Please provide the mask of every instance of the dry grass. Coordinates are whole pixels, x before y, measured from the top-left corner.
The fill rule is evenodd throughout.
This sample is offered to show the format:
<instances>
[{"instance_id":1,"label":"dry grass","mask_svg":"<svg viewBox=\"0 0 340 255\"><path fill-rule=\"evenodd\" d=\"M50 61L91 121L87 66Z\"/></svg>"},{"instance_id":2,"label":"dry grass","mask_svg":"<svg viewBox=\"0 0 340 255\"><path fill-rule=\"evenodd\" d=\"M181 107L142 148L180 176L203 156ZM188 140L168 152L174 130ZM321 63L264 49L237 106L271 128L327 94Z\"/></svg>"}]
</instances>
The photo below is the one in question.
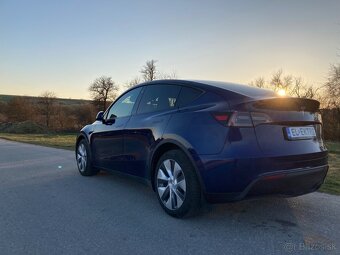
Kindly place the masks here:
<instances>
[{"instance_id":1,"label":"dry grass","mask_svg":"<svg viewBox=\"0 0 340 255\"><path fill-rule=\"evenodd\" d=\"M325 181L320 190L322 192L333 194L340 195L340 142L327 142L326 144L329 151L329 170Z\"/></svg>"},{"instance_id":2,"label":"dry grass","mask_svg":"<svg viewBox=\"0 0 340 255\"><path fill-rule=\"evenodd\" d=\"M72 150L74 149L76 138L76 134L63 134L59 135L55 134L16 134L0 133L0 138L8 139L9 140L28 143L57 148Z\"/></svg>"}]
</instances>

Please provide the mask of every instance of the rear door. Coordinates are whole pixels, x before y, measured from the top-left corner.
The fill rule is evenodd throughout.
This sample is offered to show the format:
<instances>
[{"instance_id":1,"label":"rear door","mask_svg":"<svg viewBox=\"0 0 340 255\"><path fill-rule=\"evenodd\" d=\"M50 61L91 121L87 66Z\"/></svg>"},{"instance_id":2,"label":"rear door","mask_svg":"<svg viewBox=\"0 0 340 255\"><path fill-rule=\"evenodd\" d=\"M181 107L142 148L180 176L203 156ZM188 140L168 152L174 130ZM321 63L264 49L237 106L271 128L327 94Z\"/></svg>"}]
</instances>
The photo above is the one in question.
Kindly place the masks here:
<instances>
[{"instance_id":1,"label":"rear door","mask_svg":"<svg viewBox=\"0 0 340 255\"><path fill-rule=\"evenodd\" d=\"M146 87L141 98L138 109L135 115L133 115L127 124L126 129L126 133L124 143L124 148L126 156L129 160L129 162L126 166L126 170L128 173L142 177L147 177L146 163L148 159L150 152L161 138L165 128L173 113L177 111L177 104L179 92L181 87L176 85L157 84L153 84Z\"/></svg>"}]
</instances>

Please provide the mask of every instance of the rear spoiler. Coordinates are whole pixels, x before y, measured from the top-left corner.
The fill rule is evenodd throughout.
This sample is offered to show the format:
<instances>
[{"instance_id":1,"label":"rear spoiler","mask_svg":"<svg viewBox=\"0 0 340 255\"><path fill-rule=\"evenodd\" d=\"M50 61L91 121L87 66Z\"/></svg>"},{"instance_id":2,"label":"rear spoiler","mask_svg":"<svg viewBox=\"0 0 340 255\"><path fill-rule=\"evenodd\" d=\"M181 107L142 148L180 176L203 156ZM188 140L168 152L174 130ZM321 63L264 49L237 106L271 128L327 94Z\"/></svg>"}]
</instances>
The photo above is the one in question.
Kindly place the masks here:
<instances>
[{"instance_id":1,"label":"rear spoiler","mask_svg":"<svg viewBox=\"0 0 340 255\"><path fill-rule=\"evenodd\" d=\"M252 108L259 109L268 109L282 111L300 111L315 112L319 110L320 105L319 101L312 99L302 98L286 97L282 98L281 97L277 98L273 98L261 100L257 100L252 102L248 102L251 104Z\"/></svg>"}]
</instances>

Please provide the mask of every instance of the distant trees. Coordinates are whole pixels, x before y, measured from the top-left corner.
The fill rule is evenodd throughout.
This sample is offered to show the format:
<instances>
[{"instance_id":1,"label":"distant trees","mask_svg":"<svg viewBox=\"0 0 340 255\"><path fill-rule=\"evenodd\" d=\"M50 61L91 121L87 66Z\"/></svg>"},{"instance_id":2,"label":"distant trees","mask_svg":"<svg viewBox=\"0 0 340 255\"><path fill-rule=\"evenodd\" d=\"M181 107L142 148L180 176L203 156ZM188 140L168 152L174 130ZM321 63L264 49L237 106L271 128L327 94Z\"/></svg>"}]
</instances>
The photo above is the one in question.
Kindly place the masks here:
<instances>
[{"instance_id":1,"label":"distant trees","mask_svg":"<svg viewBox=\"0 0 340 255\"><path fill-rule=\"evenodd\" d=\"M4 101L0 101L0 132L6 132L23 133L27 132L36 133L56 131L71 132L79 131L81 127L94 121L96 110L94 105L90 101L82 100L76 100L60 99L55 97L54 93L48 92L49 93L44 92L38 97L13 96L8 102Z\"/></svg>"},{"instance_id":2,"label":"distant trees","mask_svg":"<svg viewBox=\"0 0 340 255\"><path fill-rule=\"evenodd\" d=\"M329 107L334 108L340 111L340 64L336 64L338 65L332 65L329 72L326 84L325 84L327 99L327 103ZM340 118L339 121L340 123Z\"/></svg>"},{"instance_id":3,"label":"distant trees","mask_svg":"<svg viewBox=\"0 0 340 255\"><path fill-rule=\"evenodd\" d=\"M125 84L125 88L128 89L134 86L139 84L140 82L141 84L141 80L140 77L136 76L136 77L129 81Z\"/></svg>"},{"instance_id":4,"label":"distant trees","mask_svg":"<svg viewBox=\"0 0 340 255\"><path fill-rule=\"evenodd\" d=\"M158 73L158 74L157 78L160 79L164 79L162 80L167 79L177 79L178 77L176 72L174 71L173 71L169 73Z\"/></svg>"},{"instance_id":5,"label":"distant trees","mask_svg":"<svg viewBox=\"0 0 340 255\"><path fill-rule=\"evenodd\" d=\"M0 133L1 131L1 126L13 123L32 122L41 127L39 130L75 132L79 130L84 125L92 122L98 109L105 110L109 102L115 99L119 91L119 86L114 83L111 77L101 76L93 81L88 89L95 104L85 100L77 100L81 102L70 101L56 98L55 93L47 91L42 93L39 98L29 97L14 97L8 101L0 101ZM251 82L251 85L261 88L267 88L277 91L284 89L288 95L304 98L313 98L321 101L321 110L323 121L323 125L324 137L327 139L340 141L340 64L331 65L326 82L320 86L313 86L307 83L300 77L284 73L282 70L275 71L269 78L260 77ZM177 78L175 71L169 74L160 72L157 65L159 63L153 59L146 62L142 67L139 74L129 81L123 86L128 88L136 85L144 81L151 81L159 79L172 79Z\"/></svg>"},{"instance_id":6,"label":"distant trees","mask_svg":"<svg viewBox=\"0 0 340 255\"><path fill-rule=\"evenodd\" d=\"M145 65L142 67L141 71L140 71L142 75L145 82L148 81L152 81L156 79L156 75L157 71L156 64L157 60L152 60L154 59L147 61Z\"/></svg>"},{"instance_id":7,"label":"distant trees","mask_svg":"<svg viewBox=\"0 0 340 255\"><path fill-rule=\"evenodd\" d=\"M153 59L146 61L146 62L142 67L140 71L142 77L138 76L134 77L133 79L127 82L124 86L127 89L132 87L142 82L146 82L155 80L166 79L176 79L178 74L174 71L167 73L160 72L156 64L158 61Z\"/></svg>"},{"instance_id":8,"label":"distant trees","mask_svg":"<svg viewBox=\"0 0 340 255\"><path fill-rule=\"evenodd\" d=\"M296 77L292 75L286 74L280 69L272 74L271 78L267 82L264 77L259 77L249 84L261 88L265 88L273 90L277 92L280 90L284 90L288 95L303 98L318 98L318 91L322 88L306 84L301 77Z\"/></svg>"},{"instance_id":9,"label":"distant trees","mask_svg":"<svg viewBox=\"0 0 340 255\"><path fill-rule=\"evenodd\" d=\"M324 125L324 129L323 127L325 137L334 140L340 141L340 64L332 65L329 72L328 76L327 81L324 86L324 101L323 105L325 106L322 112L323 121Z\"/></svg>"},{"instance_id":10,"label":"distant trees","mask_svg":"<svg viewBox=\"0 0 340 255\"><path fill-rule=\"evenodd\" d=\"M303 98L310 98L318 100L321 104L320 109L323 121L323 130L325 139L334 140L340 140L340 64L331 66L326 83L319 86L313 86L304 82L301 77L296 77L292 75L285 75L281 69L273 74L270 79L266 81L264 77L259 77L249 84L255 86L262 88L267 88L276 91L284 89L288 95Z\"/></svg>"},{"instance_id":11,"label":"distant trees","mask_svg":"<svg viewBox=\"0 0 340 255\"><path fill-rule=\"evenodd\" d=\"M29 99L22 97L13 97L7 104L7 110L6 112L8 121L13 122L17 122L24 121L28 120L32 118L33 109L33 106L29 100Z\"/></svg>"},{"instance_id":12,"label":"distant trees","mask_svg":"<svg viewBox=\"0 0 340 255\"><path fill-rule=\"evenodd\" d=\"M8 117L7 116L7 104L5 102L1 102L0 100L0 123L3 122L7 121Z\"/></svg>"},{"instance_id":13,"label":"distant trees","mask_svg":"<svg viewBox=\"0 0 340 255\"><path fill-rule=\"evenodd\" d=\"M101 110L105 110L109 101L113 101L116 98L118 90L118 86L116 86L111 77L102 76L94 80L94 82L90 85L89 90L92 98L94 102Z\"/></svg>"},{"instance_id":14,"label":"distant trees","mask_svg":"<svg viewBox=\"0 0 340 255\"><path fill-rule=\"evenodd\" d=\"M51 117L54 115L55 107L56 96L54 92L48 91L46 91L42 93L39 98L39 109L45 121L45 126L48 128L50 128L51 121Z\"/></svg>"}]
</instances>

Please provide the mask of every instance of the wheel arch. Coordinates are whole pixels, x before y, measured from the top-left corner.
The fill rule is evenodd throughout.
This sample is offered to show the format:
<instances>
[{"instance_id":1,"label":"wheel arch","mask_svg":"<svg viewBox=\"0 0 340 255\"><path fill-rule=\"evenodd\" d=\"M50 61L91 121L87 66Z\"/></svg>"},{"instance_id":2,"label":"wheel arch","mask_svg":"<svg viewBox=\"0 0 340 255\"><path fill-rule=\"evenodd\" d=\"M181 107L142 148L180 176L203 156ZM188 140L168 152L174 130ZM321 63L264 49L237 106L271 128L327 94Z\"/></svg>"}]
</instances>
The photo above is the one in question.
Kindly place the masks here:
<instances>
[{"instance_id":1,"label":"wheel arch","mask_svg":"<svg viewBox=\"0 0 340 255\"><path fill-rule=\"evenodd\" d=\"M77 137L76 140L76 144L77 146L79 142L83 139L87 139L85 134L84 133L80 133Z\"/></svg>"},{"instance_id":2,"label":"wheel arch","mask_svg":"<svg viewBox=\"0 0 340 255\"><path fill-rule=\"evenodd\" d=\"M205 189L205 187L198 169L197 164L201 162L198 156L194 150L189 148L189 150L187 147L175 140L170 139L166 139L159 143L153 151L152 155L150 158L148 166L149 170L149 178L151 182L152 188L155 191L154 175L156 170L156 166L158 161L163 154L168 151L172 150L177 149L181 151L187 156L194 168L201 187L203 192Z\"/></svg>"},{"instance_id":3,"label":"wheel arch","mask_svg":"<svg viewBox=\"0 0 340 255\"><path fill-rule=\"evenodd\" d=\"M84 139L88 142L88 138L86 134L82 132L77 136L76 141L75 148L75 152L77 148L80 141Z\"/></svg>"}]
</instances>

